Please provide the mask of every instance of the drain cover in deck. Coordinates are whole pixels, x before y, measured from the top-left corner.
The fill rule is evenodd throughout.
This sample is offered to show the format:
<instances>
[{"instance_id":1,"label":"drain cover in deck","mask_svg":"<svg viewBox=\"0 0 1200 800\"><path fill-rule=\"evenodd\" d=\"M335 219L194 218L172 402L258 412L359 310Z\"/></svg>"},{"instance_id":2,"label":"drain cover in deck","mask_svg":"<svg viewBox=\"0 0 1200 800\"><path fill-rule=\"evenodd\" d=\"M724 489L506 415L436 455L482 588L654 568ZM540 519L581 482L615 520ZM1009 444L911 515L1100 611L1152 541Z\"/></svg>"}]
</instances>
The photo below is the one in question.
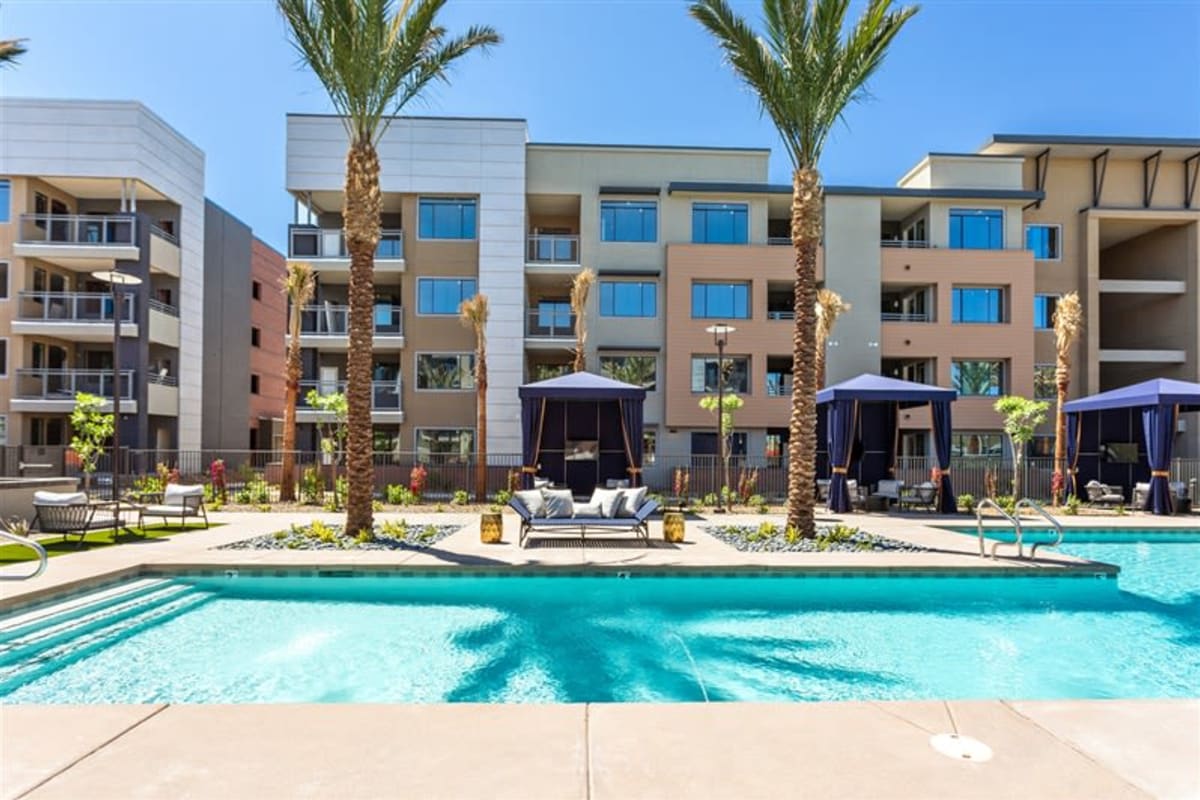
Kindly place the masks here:
<instances>
[{"instance_id":1,"label":"drain cover in deck","mask_svg":"<svg viewBox=\"0 0 1200 800\"><path fill-rule=\"evenodd\" d=\"M990 747L976 739L958 734L944 733L931 736L930 745L938 752L950 758L961 761L984 762L989 761L992 757L993 753Z\"/></svg>"}]
</instances>

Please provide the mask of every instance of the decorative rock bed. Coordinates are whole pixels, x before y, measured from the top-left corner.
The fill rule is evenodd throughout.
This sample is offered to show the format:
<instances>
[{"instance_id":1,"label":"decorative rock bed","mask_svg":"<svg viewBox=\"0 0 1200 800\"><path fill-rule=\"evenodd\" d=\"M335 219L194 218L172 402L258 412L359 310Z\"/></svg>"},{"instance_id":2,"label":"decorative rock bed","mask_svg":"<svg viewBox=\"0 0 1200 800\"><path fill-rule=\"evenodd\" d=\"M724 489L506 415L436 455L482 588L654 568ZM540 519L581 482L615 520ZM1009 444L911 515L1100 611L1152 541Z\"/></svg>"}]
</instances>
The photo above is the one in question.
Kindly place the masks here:
<instances>
[{"instance_id":1,"label":"decorative rock bed","mask_svg":"<svg viewBox=\"0 0 1200 800\"><path fill-rule=\"evenodd\" d=\"M815 538L807 539L787 532L784 528L768 521L758 526L738 525L708 526L703 530L740 551L759 552L868 552L890 551L903 552L926 552L928 548L866 532L849 526L819 526Z\"/></svg>"},{"instance_id":2,"label":"decorative rock bed","mask_svg":"<svg viewBox=\"0 0 1200 800\"><path fill-rule=\"evenodd\" d=\"M462 525L430 524L423 525L389 522L375 525L373 539L344 535L342 525L315 522L308 525L293 525L288 529L225 545L217 549L245 550L416 550L428 548L461 529Z\"/></svg>"}]
</instances>

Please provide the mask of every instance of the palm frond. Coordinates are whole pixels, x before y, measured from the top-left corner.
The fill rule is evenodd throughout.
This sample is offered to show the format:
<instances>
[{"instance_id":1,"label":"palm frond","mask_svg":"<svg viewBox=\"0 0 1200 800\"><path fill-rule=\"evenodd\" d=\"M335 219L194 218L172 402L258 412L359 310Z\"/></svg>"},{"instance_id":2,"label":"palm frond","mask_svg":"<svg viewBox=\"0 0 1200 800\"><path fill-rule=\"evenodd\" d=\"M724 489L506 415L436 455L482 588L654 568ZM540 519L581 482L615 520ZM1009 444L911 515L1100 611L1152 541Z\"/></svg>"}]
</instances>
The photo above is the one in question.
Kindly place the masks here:
<instances>
[{"instance_id":1,"label":"palm frond","mask_svg":"<svg viewBox=\"0 0 1200 800\"><path fill-rule=\"evenodd\" d=\"M20 57L27 52L27 48L22 44L27 39L11 39L7 40L0 40L0 66L4 66L15 65Z\"/></svg>"},{"instance_id":2,"label":"palm frond","mask_svg":"<svg viewBox=\"0 0 1200 800\"><path fill-rule=\"evenodd\" d=\"M818 351L825 346L839 317L852 309L852 305L844 300L837 292L827 288L823 288L818 291L816 308L817 324L816 328Z\"/></svg>"},{"instance_id":3,"label":"palm frond","mask_svg":"<svg viewBox=\"0 0 1200 800\"><path fill-rule=\"evenodd\" d=\"M1082 331L1084 321L1082 306L1077 292L1071 292L1062 296L1056 304L1052 321L1056 339L1056 348L1059 354L1068 353Z\"/></svg>"}]
</instances>

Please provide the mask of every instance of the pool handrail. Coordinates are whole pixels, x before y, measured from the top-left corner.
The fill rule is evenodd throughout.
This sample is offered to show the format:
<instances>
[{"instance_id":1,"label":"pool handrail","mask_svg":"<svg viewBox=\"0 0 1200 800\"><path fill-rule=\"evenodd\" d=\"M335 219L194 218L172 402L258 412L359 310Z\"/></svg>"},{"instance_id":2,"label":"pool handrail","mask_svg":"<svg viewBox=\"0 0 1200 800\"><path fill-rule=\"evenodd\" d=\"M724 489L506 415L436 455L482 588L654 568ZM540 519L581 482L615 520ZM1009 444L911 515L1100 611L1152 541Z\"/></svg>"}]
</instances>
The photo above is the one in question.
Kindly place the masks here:
<instances>
[{"instance_id":1,"label":"pool handrail","mask_svg":"<svg viewBox=\"0 0 1200 800\"><path fill-rule=\"evenodd\" d=\"M993 508L1014 527L1018 551L1017 558L1023 558L1022 534L1019 520L1005 511L996 501L990 498L984 498L975 506L980 553L980 557L987 557L982 513L984 508ZM996 559L996 550L1002 542L998 541L993 543L991 555L992 559Z\"/></svg>"},{"instance_id":2,"label":"pool handrail","mask_svg":"<svg viewBox=\"0 0 1200 800\"><path fill-rule=\"evenodd\" d=\"M44 547L34 540L0 529L0 539L4 540L33 549L38 557L38 566L32 574L18 574L14 575L0 574L0 581L18 581L36 578L44 572L48 563L48 556Z\"/></svg>"},{"instance_id":3,"label":"pool handrail","mask_svg":"<svg viewBox=\"0 0 1200 800\"><path fill-rule=\"evenodd\" d=\"M1015 512L1018 519L1018 528L1019 526L1020 508L1029 508L1033 510L1049 522L1056 531L1056 539L1051 542L1036 542L1032 544L1029 557L1033 560L1036 556L1037 547L1042 546L1058 547L1062 543L1064 532L1060 522L1047 511L1042 505L1027 497L1024 497L1016 503Z\"/></svg>"}]
</instances>

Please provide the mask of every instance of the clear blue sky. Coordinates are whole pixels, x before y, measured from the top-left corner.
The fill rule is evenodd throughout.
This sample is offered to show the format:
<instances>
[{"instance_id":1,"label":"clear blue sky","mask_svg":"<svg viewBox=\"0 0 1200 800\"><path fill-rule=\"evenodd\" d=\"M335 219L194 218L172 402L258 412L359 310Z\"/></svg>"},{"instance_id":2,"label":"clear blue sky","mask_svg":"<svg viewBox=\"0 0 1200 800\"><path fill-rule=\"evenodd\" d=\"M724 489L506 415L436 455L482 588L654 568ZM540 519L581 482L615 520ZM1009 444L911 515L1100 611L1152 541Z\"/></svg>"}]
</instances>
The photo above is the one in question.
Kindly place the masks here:
<instances>
[{"instance_id":1,"label":"clear blue sky","mask_svg":"<svg viewBox=\"0 0 1200 800\"><path fill-rule=\"evenodd\" d=\"M930 0L906 27L871 89L875 99L851 110L826 152L822 166L828 183L891 184L925 152L974 150L993 132L1200 137L1200 0ZM285 113L329 111L322 89L297 63L271 0L95 0L4 0L0 5L0 37L27 37L30 50L17 69L0 72L0 93L8 95L140 100L207 152L207 195L252 225L259 236L278 247L284 243L292 205L283 189ZM638 0L451 0L444 21L454 31L474 21L494 25L506 40L488 56L470 55L456 67L451 86L439 86L412 114L522 117L528 120L531 140L773 147L772 180L788 181L788 166L771 127L723 63L708 36L686 13L685 2ZM738 9L757 18L758 3L737 1Z\"/></svg>"}]
</instances>

